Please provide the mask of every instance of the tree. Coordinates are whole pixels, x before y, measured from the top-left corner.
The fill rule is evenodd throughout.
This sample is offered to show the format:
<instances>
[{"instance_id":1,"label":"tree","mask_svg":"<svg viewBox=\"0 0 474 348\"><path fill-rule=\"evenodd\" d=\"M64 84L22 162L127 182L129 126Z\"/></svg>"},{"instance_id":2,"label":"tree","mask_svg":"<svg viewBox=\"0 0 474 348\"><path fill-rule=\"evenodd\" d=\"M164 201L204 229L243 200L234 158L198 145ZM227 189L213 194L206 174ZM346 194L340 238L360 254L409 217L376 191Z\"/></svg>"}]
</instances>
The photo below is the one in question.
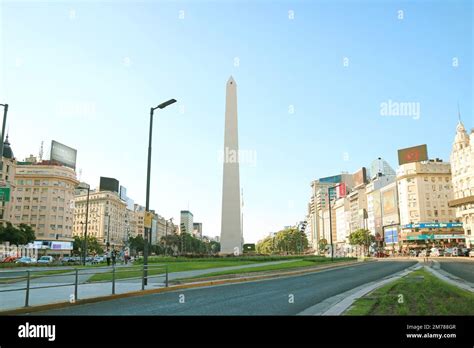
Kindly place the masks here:
<instances>
[{"instance_id":1,"label":"tree","mask_svg":"<svg viewBox=\"0 0 474 348\"><path fill-rule=\"evenodd\" d=\"M326 239L325 238L321 238L323 239L320 239L318 244L320 252L324 252L326 249L328 245L328 243Z\"/></svg>"},{"instance_id":2,"label":"tree","mask_svg":"<svg viewBox=\"0 0 474 348\"><path fill-rule=\"evenodd\" d=\"M143 237L142 235L138 235L135 237L130 237L129 239L129 243L130 249L137 253L144 251L144 246L145 242Z\"/></svg>"},{"instance_id":3,"label":"tree","mask_svg":"<svg viewBox=\"0 0 474 348\"><path fill-rule=\"evenodd\" d=\"M274 237L267 237L263 240L257 243L256 247L256 251L261 254L270 254L274 253L287 254L299 254L303 253L305 249L307 249L309 244L305 233L295 228L290 228L278 232Z\"/></svg>"},{"instance_id":4,"label":"tree","mask_svg":"<svg viewBox=\"0 0 474 348\"><path fill-rule=\"evenodd\" d=\"M87 238L87 254L103 254L104 252L103 248L102 247L95 236L92 236L88 235ZM82 253L83 252L84 244L84 237L82 236L74 236L73 247L73 253L77 255Z\"/></svg>"},{"instance_id":5,"label":"tree","mask_svg":"<svg viewBox=\"0 0 474 348\"><path fill-rule=\"evenodd\" d=\"M256 250L258 254L266 254L264 255L272 254L274 251L273 245L274 243L274 238L270 237L267 237L257 243L256 246Z\"/></svg>"},{"instance_id":6,"label":"tree","mask_svg":"<svg viewBox=\"0 0 474 348\"><path fill-rule=\"evenodd\" d=\"M21 245L25 245L35 240L35 235L33 229L28 225L24 224L20 224L18 228L17 228L10 223L7 221L6 226L0 225L0 242L9 242L9 243L17 246Z\"/></svg>"},{"instance_id":7,"label":"tree","mask_svg":"<svg viewBox=\"0 0 474 348\"><path fill-rule=\"evenodd\" d=\"M368 256L368 254L370 245L375 241L375 237L371 234L369 230L365 229L357 229L356 231L352 232L349 236L349 243L352 245L356 245L363 246Z\"/></svg>"}]
</instances>

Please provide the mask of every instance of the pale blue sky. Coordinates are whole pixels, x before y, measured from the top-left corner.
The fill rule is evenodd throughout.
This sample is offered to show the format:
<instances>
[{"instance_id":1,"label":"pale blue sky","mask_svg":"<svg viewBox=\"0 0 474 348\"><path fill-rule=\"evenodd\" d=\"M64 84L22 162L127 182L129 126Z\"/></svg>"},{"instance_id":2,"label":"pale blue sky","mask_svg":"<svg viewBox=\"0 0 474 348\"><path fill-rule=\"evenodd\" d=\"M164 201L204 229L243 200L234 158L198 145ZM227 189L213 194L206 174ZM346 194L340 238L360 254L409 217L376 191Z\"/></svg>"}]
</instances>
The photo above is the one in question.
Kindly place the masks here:
<instances>
[{"instance_id":1,"label":"pale blue sky","mask_svg":"<svg viewBox=\"0 0 474 348\"><path fill-rule=\"evenodd\" d=\"M233 75L238 85L239 139L241 148L257 153L256 165L241 164L241 184L245 192L244 233L246 241L256 241L265 235L304 218L311 180L343 171L353 172L380 156L396 167L397 148L427 143L429 155L448 160L457 120L457 101L467 127L473 127L473 6L471 1L163 1L81 1L0 1L0 103L10 103L8 126L14 154L21 160L30 153L37 154L42 139L47 149L52 138L78 150L78 168L82 168L82 179L96 185L101 175L118 178L135 202L144 204L145 192L147 136L149 108L173 97L178 103L156 114L154 131L151 206L162 215L179 219L179 210L190 208L196 221L202 222L204 234L214 236L220 233L222 167L217 154L223 149L225 86L228 76ZM380 104L389 100L420 103L421 116L417 121L408 116L380 116ZM343 67L343 57L349 58L349 66ZM404 20L398 19L398 10L403 10ZM452 67L453 58L457 58L460 66ZM294 20L289 20L289 10L294 10ZM290 104L294 106L294 114L289 113ZM233 65L237 56L240 66Z\"/></svg>"}]
</instances>

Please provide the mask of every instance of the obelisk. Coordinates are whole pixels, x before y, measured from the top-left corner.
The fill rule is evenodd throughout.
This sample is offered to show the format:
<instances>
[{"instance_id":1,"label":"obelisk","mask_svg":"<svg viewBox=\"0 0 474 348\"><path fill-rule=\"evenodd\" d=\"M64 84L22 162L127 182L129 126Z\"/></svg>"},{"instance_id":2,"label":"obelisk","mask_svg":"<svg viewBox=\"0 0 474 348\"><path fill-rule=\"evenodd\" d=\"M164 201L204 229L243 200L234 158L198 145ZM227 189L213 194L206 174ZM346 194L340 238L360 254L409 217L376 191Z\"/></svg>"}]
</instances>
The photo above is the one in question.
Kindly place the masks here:
<instances>
[{"instance_id":1,"label":"obelisk","mask_svg":"<svg viewBox=\"0 0 474 348\"><path fill-rule=\"evenodd\" d=\"M240 201L239 157L238 144L237 90L236 84L232 76L227 80L226 91L225 126L224 142L223 165L222 215L221 216L221 232L220 241L221 249L220 254L225 255L231 254L238 255L242 254L241 206Z\"/></svg>"}]
</instances>

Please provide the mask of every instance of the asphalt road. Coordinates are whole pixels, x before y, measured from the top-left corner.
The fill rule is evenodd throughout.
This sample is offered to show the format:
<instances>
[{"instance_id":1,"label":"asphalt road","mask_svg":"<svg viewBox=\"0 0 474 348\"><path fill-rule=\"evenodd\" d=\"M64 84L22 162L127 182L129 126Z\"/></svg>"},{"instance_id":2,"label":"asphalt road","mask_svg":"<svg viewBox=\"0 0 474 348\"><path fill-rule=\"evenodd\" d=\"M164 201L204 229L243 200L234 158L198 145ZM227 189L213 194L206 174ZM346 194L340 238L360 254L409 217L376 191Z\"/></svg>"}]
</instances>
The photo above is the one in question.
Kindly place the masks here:
<instances>
[{"instance_id":1,"label":"asphalt road","mask_svg":"<svg viewBox=\"0 0 474 348\"><path fill-rule=\"evenodd\" d=\"M437 259L440 264L441 269L470 283L474 283L474 262L467 260L458 260L456 258L445 260Z\"/></svg>"},{"instance_id":2,"label":"asphalt road","mask_svg":"<svg viewBox=\"0 0 474 348\"><path fill-rule=\"evenodd\" d=\"M119 299L97 303L80 305L61 309L34 313L40 315L295 315L312 306L328 298L367 283L383 278L415 264L417 261L385 261L383 262L372 262L309 274L291 277L210 287L191 289Z\"/></svg>"}]
</instances>

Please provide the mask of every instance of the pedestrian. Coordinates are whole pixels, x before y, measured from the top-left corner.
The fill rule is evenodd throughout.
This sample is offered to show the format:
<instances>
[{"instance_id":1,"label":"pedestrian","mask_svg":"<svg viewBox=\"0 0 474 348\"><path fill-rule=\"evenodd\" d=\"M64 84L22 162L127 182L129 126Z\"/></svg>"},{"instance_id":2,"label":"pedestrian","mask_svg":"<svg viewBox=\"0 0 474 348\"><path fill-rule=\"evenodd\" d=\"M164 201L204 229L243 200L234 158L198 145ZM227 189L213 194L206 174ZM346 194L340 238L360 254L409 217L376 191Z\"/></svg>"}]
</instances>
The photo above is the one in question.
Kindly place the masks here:
<instances>
[{"instance_id":1,"label":"pedestrian","mask_svg":"<svg viewBox=\"0 0 474 348\"><path fill-rule=\"evenodd\" d=\"M115 266L116 262L116 252L114 248L112 251L111 257L112 259L112 265Z\"/></svg>"},{"instance_id":2,"label":"pedestrian","mask_svg":"<svg viewBox=\"0 0 474 348\"><path fill-rule=\"evenodd\" d=\"M107 266L110 266L111 258L111 253L109 249L107 249L106 256Z\"/></svg>"}]
</instances>

